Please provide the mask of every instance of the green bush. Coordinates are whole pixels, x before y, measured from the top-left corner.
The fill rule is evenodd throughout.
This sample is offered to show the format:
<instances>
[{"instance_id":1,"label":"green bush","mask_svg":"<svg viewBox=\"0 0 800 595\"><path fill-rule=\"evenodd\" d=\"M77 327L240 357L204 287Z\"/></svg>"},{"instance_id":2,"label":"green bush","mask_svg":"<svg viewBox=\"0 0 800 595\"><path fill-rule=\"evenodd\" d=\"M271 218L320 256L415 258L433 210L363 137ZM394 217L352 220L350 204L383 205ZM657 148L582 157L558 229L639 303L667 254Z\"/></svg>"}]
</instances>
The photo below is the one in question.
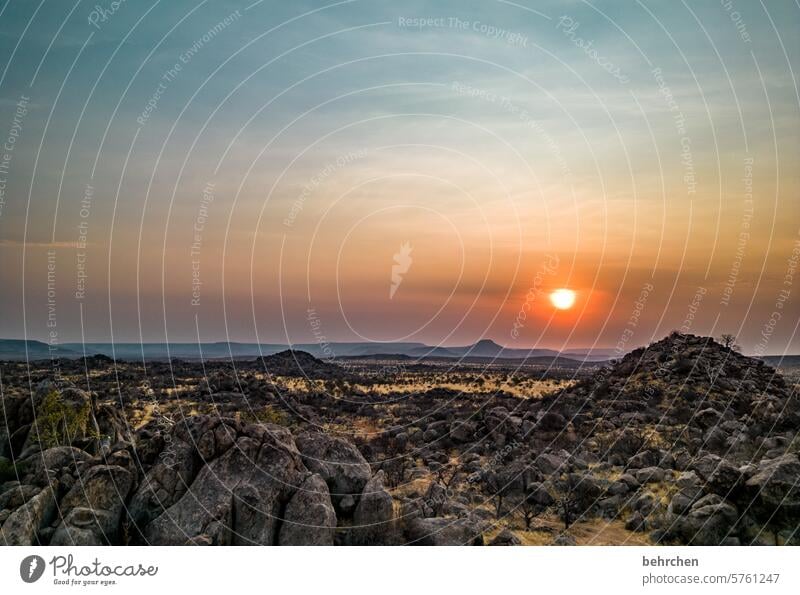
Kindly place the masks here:
<instances>
[{"instance_id":1,"label":"green bush","mask_svg":"<svg viewBox=\"0 0 800 595\"><path fill-rule=\"evenodd\" d=\"M286 412L271 406L267 406L258 411L242 412L241 417L242 421L254 423L271 424L287 427L291 425L291 421L290 417Z\"/></svg>"},{"instance_id":2,"label":"green bush","mask_svg":"<svg viewBox=\"0 0 800 595\"><path fill-rule=\"evenodd\" d=\"M49 448L62 445L70 445L75 439L86 435L90 419L91 405L88 401L81 404L69 403L64 401L58 391L52 390L45 397L36 409L36 424L38 428L39 443L45 448Z\"/></svg>"},{"instance_id":3,"label":"green bush","mask_svg":"<svg viewBox=\"0 0 800 595\"><path fill-rule=\"evenodd\" d=\"M4 457L0 457L0 484L8 481L16 479L16 475L14 467L10 460Z\"/></svg>"}]
</instances>

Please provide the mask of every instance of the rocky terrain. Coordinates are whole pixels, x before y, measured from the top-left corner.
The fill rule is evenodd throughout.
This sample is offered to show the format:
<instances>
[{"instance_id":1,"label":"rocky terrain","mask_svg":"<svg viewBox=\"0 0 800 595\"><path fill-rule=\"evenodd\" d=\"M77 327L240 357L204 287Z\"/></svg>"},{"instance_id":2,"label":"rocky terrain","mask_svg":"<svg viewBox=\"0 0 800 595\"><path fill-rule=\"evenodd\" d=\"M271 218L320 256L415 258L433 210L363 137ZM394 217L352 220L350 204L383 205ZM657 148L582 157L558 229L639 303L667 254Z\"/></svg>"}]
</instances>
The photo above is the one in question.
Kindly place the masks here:
<instances>
[{"instance_id":1,"label":"rocky terrain","mask_svg":"<svg viewBox=\"0 0 800 595\"><path fill-rule=\"evenodd\" d=\"M567 379L546 369L408 365L386 366L386 362L322 362L303 352L288 352L248 361L125 363L101 357L30 364L2 363L2 424L0 428L0 543L19 545L117 544L192 545L419 545L618 544L767 545L800 544L800 403L796 386L761 361L743 356L705 337L674 334L601 369L578 369Z\"/></svg>"}]
</instances>

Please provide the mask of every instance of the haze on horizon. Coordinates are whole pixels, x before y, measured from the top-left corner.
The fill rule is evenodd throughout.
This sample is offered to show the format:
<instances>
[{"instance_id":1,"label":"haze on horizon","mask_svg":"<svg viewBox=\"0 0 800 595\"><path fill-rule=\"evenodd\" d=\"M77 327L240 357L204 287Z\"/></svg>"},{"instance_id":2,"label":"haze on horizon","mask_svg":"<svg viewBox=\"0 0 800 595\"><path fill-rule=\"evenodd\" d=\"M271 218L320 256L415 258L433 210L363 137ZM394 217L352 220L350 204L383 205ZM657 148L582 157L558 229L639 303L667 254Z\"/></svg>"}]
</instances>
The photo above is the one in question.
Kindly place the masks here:
<instances>
[{"instance_id":1,"label":"haze on horizon","mask_svg":"<svg viewBox=\"0 0 800 595\"><path fill-rule=\"evenodd\" d=\"M255 2L122 3L114 13L93 14L94 6L8 2L0 11L0 138L14 142L1 158L0 247L0 337L62 342L213 341L308 343L319 341L418 341L433 345L466 345L486 337L513 348L635 348L679 329L698 334L735 333L744 353L799 353L800 253L800 95L798 85L800 7L791 1L682 3L554 2ZM575 305L559 310L549 296L562 287L575 291Z\"/></svg>"}]
</instances>

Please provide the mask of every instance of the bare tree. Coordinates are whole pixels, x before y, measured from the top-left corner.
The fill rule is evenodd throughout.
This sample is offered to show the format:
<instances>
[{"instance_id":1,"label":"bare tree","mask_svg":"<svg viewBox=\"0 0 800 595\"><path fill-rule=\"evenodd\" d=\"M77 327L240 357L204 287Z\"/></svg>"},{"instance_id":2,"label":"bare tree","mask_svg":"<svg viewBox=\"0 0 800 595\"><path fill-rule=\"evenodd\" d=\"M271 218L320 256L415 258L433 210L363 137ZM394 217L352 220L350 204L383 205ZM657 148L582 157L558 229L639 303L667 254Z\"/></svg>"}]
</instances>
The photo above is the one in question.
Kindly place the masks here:
<instances>
[{"instance_id":1,"label":"bare tree","mask_svg":"<svg viewBox=\"0 0 800 595\"><path fill-rule=\"evenodd\" d=\"M740 346L736 342L736 335L725 333L720 336L719 340L722 345L727 348L733 351L740 351Z\"/></svg>"},{"instance_id":2,"label":"bare tree","mask_svg":"<svg viewBox=\"0 0 800 595\"><path fill-rule=\"evenodd\" d=\"M503 474L493 470L484 473L484 481L491 494L495 504L495 515L498 520L501 516L504 501L508 491L508 483Z\"/></svg>"},{"instance_id":3,"label":"bare tree","mask_svg":"<svg viewBox=\"0 0 800 595\"><path fill-rule=\"evenodd\" d=\"M459 464L453 462L449 462L446 464L442 464L435 467L434 472L436 482L446 489L449 489L451 485L458 483L457 480L460 472L460 468Z\"/></svg>"},{"instance_id":4,"label":"bare tree","mask_svg":"<svg viewBox=\"0 0 800 595\"><path fill-rule=\"evenodd\" d=\"M558 507L561 513L562 519L564 521L565 529L569 529L572 523L575 510L577 503L577 496L576 489L580 480L574 472L574 464L571 460L567 463L563 479L563 490L558 499Z\"/></svg>"},{"instance_id":5,"label":"bare tree","mask_svg":"<svg viewBox=\"0 0 800 595\"><path fill-rule=\"evenodd\" d=\"M543 513L554 501L550 495L541 484L535 484L527 488L524 493L520 506L525 524L526 530L530 530L533 519Z\"/></svg>"}]
</instances>

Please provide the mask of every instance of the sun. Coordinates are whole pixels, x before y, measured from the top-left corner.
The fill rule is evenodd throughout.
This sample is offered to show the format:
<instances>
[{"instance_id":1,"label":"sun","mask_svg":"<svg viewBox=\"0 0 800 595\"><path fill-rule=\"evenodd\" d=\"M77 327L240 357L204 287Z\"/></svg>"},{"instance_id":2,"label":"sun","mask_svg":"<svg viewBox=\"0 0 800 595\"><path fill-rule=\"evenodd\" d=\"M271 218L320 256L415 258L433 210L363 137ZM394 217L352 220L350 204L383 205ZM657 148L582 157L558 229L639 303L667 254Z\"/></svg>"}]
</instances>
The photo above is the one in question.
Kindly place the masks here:
<instances>
[{"instance_id":1,"label":"sun","mask_svg":"<svg viewBox=\"0 0 800 595\"><path fill-rule=\"evenodd\" d=\"M568 289L563 288L553 291L550 295L550 301L557 309L564 310L571 308L575 304L576 295L575 291Z\"/></svg>"}]
</instances>

